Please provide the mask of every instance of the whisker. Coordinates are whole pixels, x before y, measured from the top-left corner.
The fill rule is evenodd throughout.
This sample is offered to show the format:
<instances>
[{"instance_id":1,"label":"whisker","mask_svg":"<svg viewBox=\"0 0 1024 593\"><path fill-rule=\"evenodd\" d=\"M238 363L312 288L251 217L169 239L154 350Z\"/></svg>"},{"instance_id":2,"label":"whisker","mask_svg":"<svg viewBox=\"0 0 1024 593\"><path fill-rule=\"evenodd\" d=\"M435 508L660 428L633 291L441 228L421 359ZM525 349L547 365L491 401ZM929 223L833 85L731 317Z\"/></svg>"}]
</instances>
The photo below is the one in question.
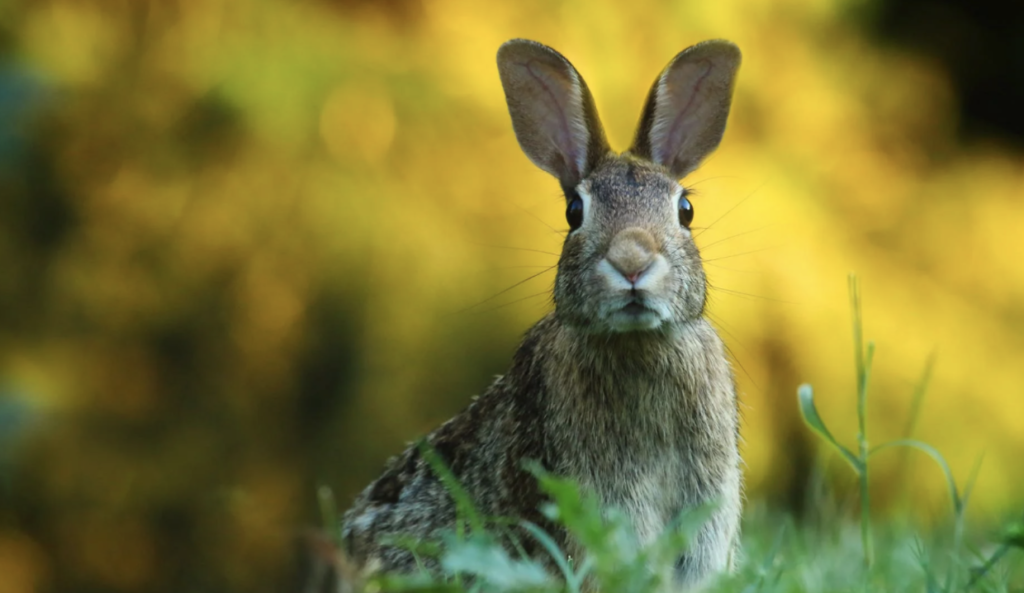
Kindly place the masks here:
<instances>
[{"instance_id":1,"label":"whisker","mask_svg":"<svg viewBox=\"0 0 1024 593\"><path fill-rule=\"evenodd\" d=\"M765 181L751 192L745 197L716 219L703 230L707 230L711 228L716 224L751 198L755 194L767 184L767 181ZM701 235L705 231L702 231L694 236L694 238Z\"/></svg>"},{"instance_id":2,"label":"whisker","mask_svg":"<svg viewBox=\"0 0 1024 593\"><path fill-rule=\"evenodd\" d=\"M733 329L731 325L727 324L721 317L709 311L705 310L704 314L724 333L735 340L741 346L746 350L748 354L751 354L744 344L742 344L738 338L731 330Z\"/></svg>"},{"instance_id":3,"label":"whisker","mask_svg":"<svg viewBox=\"0 0 1024 593\"><path fill-rule=\"evenodd\" d=\"M475 246L498 249L502 249L519 251L539 253L553 256L560 257L560 254L536 249L507 246L494 245L474 243Z\"/></svg>"},{"instance_id":4,"label":"whisker","mask_svg":"<svg viewBox=\"0 0 1024 593\"><path fill-rule=\"evenodd\" d=\"M721 179L733 179L735 180L743 178L736 176L715 176L702 179L691 184L686 187L688 188L692 188L698 185L709 181Z\"/></svg>"},{"instance_id":5,"label":"whisker","mask_svg":"<svg viewBox=\"0 0 1024 593\"><path fill-rule=\"evenodd\" d=\"M454 314L459 314L467 312L488 302L489 302L515 288L523 284L548 272L556 267L555 265L547 267L543 270L524 279L482 301L453 313Z\"/></svg>"},{"instance_id":6,"label":"whisker","mask_svg":"<svg viewBox=\"0 0 1024 593\"><path fill-rule=\"evenodd\" d=\"M479 274L516 269L536 269L543 268L550 269L551 266L545 265L512 265L510 266L503 266L481 269L471 273Z\"/></svg>"},{"instance_id":7,"label":"whisker","mask_svg":"<svg viewBox=\"0 0 1024 593\"><path fill-rule=\"evenodd\" d=\"M742 232L710 243L705 245L701 246L701 249L707 249L713 246L732 239L745 235L761 231L766 229L770 227L770 224L762 227Z\"/></svg>"},{"instance_id":8,"label":"whisker","mask_svg":"<svg viewBox=\"0 0 1024 593\"><path fill-rule=\"evenodd\" d=\"M545 226L553 232L559 236L564 237L567 235L567 231L561 231L552 226L546 222L538 216L526 208L516 203L512 204Z\"/></svg>"},{"instance_id":9,"label":"whisker","mask_svg":"<svg viewBox=\"0 0 1024 593\"><path fill-rule=\"evenodd\" d=\"M724 321L720 318L705 310L704 315L708 317L714 324L719 332L724 333L737 343L747 354L752 356L751 350L745 346L733 332L729 331ZM728 343L723 340L723 345L732 359L740 368L750 381L753 386L759 391L761 391L760 386L750 373L745 367Z\"/></svg>"},{"instance_id":10,"label":"whisker","mask_svg":"<svg viewBox=\"0 0 1024 593\"><path fill-rule=\"evenodd\" d=\"M730 356L748 378L753 386L760 392L763 391L759 384L752 376L732 350L729 345L723 342L723 345Z\"/></svg>"},{"instance_id":11,"label":"whisker","mask_svg":"<svg viewBox=\"0 0 1024 593\"><path fill-rule=\"evenodd\" d=\"M776 245L740 253L708 259L701 260L705 263L747 255L781 247L781 245Z\"/></svg>"},{"instance_id":12,"label":"whisker","mask_svg":"<svg viewBox=\"0 0 1024 593\"><path fill-rule=\"evenodd\" d=\"M731 295L781 303L793 305L800 304L795 302L758 295L716 286L709 284L708 287L713 290L721 291Z\"/></svg>"},{"instance_id":13,"label":"whisker","mask_svg":"<svg viewBox=\"0 0 1024 593\"><path fill-rule=\"evenodd\" d=\"M518 303L544 295L551 295L551 290L546 290L535 294L513 300L509 302L494 306L494 307L475 312L475 314L482 314L495 311Z\"/></svg>"},{"instance_id":14,"label":"whisker","mask_svg":"<svg viewBox=\"0 0 1024 593\"><path fill-rule=\"evenodd\" d=\"M719 269L736 273L741 273L745 274L758 273L758 270L743 270L722 266L718 264L708 263L705 259L704 263L710 267L713 267Z\"/></svg>"}]
</instances>

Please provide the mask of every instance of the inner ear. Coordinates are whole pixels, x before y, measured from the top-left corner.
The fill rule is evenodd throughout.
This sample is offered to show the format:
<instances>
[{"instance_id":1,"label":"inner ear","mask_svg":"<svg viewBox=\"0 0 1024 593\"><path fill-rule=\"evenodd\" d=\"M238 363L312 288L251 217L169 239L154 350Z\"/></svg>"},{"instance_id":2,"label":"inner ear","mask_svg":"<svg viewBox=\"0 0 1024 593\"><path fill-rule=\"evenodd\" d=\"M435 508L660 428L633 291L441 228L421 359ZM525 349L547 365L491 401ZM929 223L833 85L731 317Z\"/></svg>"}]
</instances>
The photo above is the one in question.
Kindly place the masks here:
<instances>
[{"instance_id":1,"label":"inner ear","mask_svg":"<svg viewBox=\"0 0 1024 593\"><path fill-rule=\"evenodd\" d=\"M741 61L740 51L734 44L723 40L712 40L695 45L678 54L666 67L653 84L644 107L633 144L629 152L663 166L678 180L695 169L718 146L724 133L732 99L735 76Z\"/></svg>"},{"instance_id":2,"label":"inner ear","mask_svg":"<svg viewBox=\"0 0 1024 593\"><path fill-rule=\"evenodd\" d=\"M547 46L528 40L517 39L505 43L498 51L498 68L516 136L523 151L537 166L558 178L563 186L574 187L589 173L608 149L604 134L593 99L585 82L572 65L560 54Z\"/></svg>"}]
</instances>

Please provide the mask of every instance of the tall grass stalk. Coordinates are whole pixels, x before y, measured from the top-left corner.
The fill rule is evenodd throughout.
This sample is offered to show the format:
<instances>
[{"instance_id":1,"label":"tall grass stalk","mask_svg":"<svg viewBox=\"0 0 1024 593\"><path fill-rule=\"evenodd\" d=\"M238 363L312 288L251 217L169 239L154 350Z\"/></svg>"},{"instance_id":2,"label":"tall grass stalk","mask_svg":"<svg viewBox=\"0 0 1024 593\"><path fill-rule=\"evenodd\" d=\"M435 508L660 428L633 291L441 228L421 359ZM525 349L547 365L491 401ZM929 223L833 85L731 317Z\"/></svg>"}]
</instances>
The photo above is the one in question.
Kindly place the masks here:
<instances>
[{"instance_id":1,"label":"tall grass stalk","mask_svg":"<svg viewBox=\"0 0 1024 593\"><path fill-rule=\"evenodd\" d=\"M338 516L337 507L333 491L331 488L325 485L320 485L317 490L317 499L323 525L332 542L336 545L341 545L341 532L339 528L340 524Z\"/></svg>"},{"instance_id":2,"label":"tall grass stalk","mask_svg":"<svg viewBox=\"0 0 1024 593\"><path fill-rule=\"evenodd\" d=\"M881 450L892 448L912 448L926 453L937 463L944 473L947 483L955 517L954 540L959 543L962 526L966 499L959 492L949 466L944 457L933 447L916 439L905 438L881 444L872 448L867 437L867 400L868 386L875 347L873 341L864 346L860 290L857 277L851 273L849 280L857 382L858 446L856 455L838 442L828 429L817 411L811 386L804 383L798 390L798 399L802 416L809 427L834 448L844 458L857 474L860 490L861 513L860 522L861 541L865 568L870 569L873 563L873 543L870 518L869 458ZM930 365L914 399L921 400L930 372Z\"/></svg>"},{"instance_id":3,"label":"tall grass stalk","mask_svg":"<svg viewBox=\"0 0 1024 593\"><path fill-rule=\"evenodd\" d=\"M924 369L915 387L902 438L907 439L913 439L920 418L923 401L932 377L937 357L934 349L927 358ZM906 477L909 470L909 448L903 448L899 457L897 475ZM908 479L904 479L901 483L901 503L905 508L909 506L909 486L912 482Z\"/></svg>"},{"instance_id":4,"label":"tall grass stalk","mask_svg":"<svg viewBox=\"0 0 1024 593\"><path fill-rule=\"evenodd\" d=\"M870 450L867 435L867 391L874 351L874 342L869 342L865 351L863 343L863 327L860 291L857 277L851 273L848 278L853 321L853 331L855 351L855 361L857 380L858 456L861 462L859 476L861 507L861 519L860 524L862 545L865 566L870 568L873 563L873 555L870 516L869 467L867 461Z\"/></svg>"}]
</instances>

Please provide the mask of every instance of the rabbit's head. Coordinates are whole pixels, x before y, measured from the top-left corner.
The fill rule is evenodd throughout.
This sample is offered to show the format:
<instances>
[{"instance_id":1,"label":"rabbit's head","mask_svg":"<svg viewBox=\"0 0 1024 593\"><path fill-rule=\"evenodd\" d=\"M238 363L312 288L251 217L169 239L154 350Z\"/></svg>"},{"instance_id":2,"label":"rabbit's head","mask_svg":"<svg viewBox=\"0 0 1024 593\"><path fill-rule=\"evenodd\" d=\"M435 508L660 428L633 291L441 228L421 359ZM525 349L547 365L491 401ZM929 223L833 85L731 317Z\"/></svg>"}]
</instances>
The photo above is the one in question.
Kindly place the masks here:
<instances>
[{"instance_id":1,"label":"rabbit's head","mask_svg":"<svg viewBox=\"0 0 1024 593\"><path fill-rule=\"evenodd\" d=\"M536 165L559 179L566 197L569 231L564 244L554 291L557 317L566 325L596 333L666 330L701 316L705 301L706 282L701 260L689 228L694 213L685 188L677 181L695 169L721 141L731 101L733 81L741 59L737 46L725 41L706 41L679 53L658 77L649 93L631 149L620 155L609 149L593 100L583 78L561 54L539 43L516 39L503 44L498 53L498 66L516 136L524 152Z\"/></svg>"}]
</instances>

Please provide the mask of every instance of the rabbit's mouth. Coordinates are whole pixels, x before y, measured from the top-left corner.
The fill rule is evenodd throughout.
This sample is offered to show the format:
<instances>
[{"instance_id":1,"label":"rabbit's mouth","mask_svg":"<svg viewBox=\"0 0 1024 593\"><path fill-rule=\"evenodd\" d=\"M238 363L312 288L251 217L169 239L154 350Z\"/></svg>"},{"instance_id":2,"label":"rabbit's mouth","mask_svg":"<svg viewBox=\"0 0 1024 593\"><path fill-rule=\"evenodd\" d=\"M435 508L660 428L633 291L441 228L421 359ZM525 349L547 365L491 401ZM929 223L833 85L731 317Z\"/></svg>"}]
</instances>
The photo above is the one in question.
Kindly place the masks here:
<instances>
[{"instance_id":1,"label":"rabbit's mouth","mask_svg":"<svg viewBox=\"0 0 1024 593\"><path fill-rule=\"evenodd\" d=\"M641 303L634 300L620 309L620 312L625 314L638 316L648 312L653 312L653 311Z\"/></svg>"},{"instance_id":2,"label":"rabbit's mouth","mask_svg":"<svg viewBox=\"0 0 1024 593\"><path fill-rule=\"evenodd\" d=\"M609 311L606 317L606 321L611 330L615 332L623 332L658 329L665 319L663 312L655 305L637 296L633 296L624 304Z\"/></svg>"}]
</instances>

